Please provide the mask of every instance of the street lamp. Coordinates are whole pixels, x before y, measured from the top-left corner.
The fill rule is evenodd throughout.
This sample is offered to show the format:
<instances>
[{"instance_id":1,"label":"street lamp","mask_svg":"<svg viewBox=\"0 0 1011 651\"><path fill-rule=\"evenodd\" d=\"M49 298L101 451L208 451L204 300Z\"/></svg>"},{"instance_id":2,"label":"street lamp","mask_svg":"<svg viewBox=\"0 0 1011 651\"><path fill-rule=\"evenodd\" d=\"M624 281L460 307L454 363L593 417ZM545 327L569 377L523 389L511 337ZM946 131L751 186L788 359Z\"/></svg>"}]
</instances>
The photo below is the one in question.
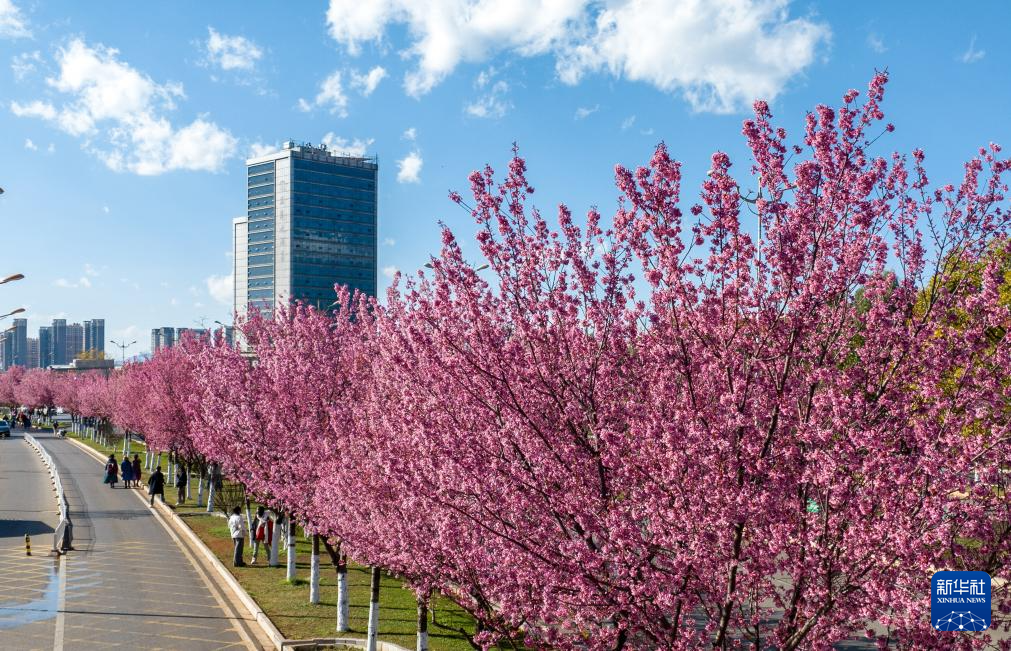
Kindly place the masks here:
<instances>
[{"instance_id":1,"label":"street lamp","mask_svg":"<svg viewBox=\"0 0 1011 651\"><path fill-rule=\"evenodd\" d=\"M2 315L0 315L0 319L1 319L18 314L25 312L25 308L16 308L16 309L6 314Z\"/></svg>"},{"instance_id":2,"label":"street lamp","mask_svg":"<svg viewBox=\"0 0 1011 651\"><path fill-rule=\"evenodd\" d=\"M110 340L110 343L120 348L121 348L122 360L121 367L125 366L125 353L126 349L138 342L135 340L129 343L121 343L114 340Z\"/></svg>"},{"instance_id":3,"label":"street lamp","mask_svg":"<svg viewBox=\"0 0 1011 651\"><path fill-rule=\"evenodd\" d=\"M9 276L1 280L0 279L0 284L4 284L15 281L20 280L24 278L23 274L18 273Z\"/></svg>"}]
</instances>

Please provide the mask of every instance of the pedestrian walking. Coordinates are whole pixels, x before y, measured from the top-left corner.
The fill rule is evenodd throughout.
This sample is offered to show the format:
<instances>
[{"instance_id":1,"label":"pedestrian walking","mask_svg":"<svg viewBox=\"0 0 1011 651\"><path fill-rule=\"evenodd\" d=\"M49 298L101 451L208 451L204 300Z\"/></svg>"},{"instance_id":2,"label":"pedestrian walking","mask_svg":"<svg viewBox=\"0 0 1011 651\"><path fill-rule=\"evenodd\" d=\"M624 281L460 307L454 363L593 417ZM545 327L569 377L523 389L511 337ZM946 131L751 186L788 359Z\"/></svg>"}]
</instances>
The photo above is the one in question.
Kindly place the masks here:
<instances>
[{"instance_id":1,"label":"pedestrian walking","mask_svg":"<svg viewBox=\"0 0 1011 651\"><path fill-rule=\"evenodd\" d=\"M188 481L188 473L184 464L179 463L177 466L175 480L178 492L177 505L181 505L185 502L186 488Z\"/></svg>"},{"instance_id":2,"label":"pedestrian walking","mask_svg":"<svg viewBox=\"0 0 1011 651\"><path fill-rule=\"evenodd\" d=\"M165 479L160 466L157 466L155 470L148 479L148 484L150 496L150 505L153 507L155 496L160 494L163 505L165 503L164 488Z\"/></svg>"},{"instance_id":3,"label":"pedestrian walking","mask_svg":"<svg viewBox=\"0 0 1011 651\"><path fill-rule=\"evenodd\" d=\"M110 454L105 469L105 476L103 482L110 485L110 488L114 488L118 480L118 475L119 467L114 454Z\"/></svg>"},{"instance_id":4,"label":"pedestrian walking","mask_svg":"<svg viewBox=\"0 0 1011 651\"><path fill-rule=\"evenodd\" d=\"M251 564L257 563L257 558L261 545L266 545L266 550L269 550L272 541L273 525L272 521L267 515L264 506L258 506L255 518L256 524L252 546L253 550ZM269 557L269 551L266 552Z\"/></svg>"},{"instance_id":5,"label":"pedestrian walking","mask_svg":"<svg viewBox=\"0 0 1011 651\"><path fill-rule=\"evenodd\" d=\"M142 477L142 471L141 462L137 453L135 453L132 462L132 474L135 487L139 488Z\"/></svg>"},{"instance_id":6,"label":"pedestrian walking","mask_svg":"<svg viewBox=\"0 0 1011 651\"><path fill-rule=\"evenodd\" d=\"M133 479L132 465L130 459L125 456L121 463L121 476L125 488L131 488L131 483Z\"/></svg>"},{"instance_id":7,"label":"pedestrian walking","mask_svg":"<svg viewBox=\"0 0 1011 651\"><path fill-rule=\"evenodd\" d=\"M243 551L245 532L245 528L242 519L240 506L235 506L232 511L232 515L228 518L228 524L234 547L233 562L233 567L241 567L246 565L243 559Z\"/></svg>"}]
</instances>

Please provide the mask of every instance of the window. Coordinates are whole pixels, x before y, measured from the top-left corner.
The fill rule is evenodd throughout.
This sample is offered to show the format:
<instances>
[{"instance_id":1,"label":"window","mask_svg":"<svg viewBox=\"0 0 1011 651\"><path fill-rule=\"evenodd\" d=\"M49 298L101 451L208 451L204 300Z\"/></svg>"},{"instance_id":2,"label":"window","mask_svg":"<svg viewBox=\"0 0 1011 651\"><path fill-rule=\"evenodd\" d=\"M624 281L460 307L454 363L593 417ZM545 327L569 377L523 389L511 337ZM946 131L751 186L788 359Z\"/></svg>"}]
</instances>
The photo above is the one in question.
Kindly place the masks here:
<instances>
[{"instance_id":1,"label":"window","mask_svg":"<svg viewBox=\"0 0 1011 651\"><path fill-rule=\"evenodd\" d=\"M273 254L263 254L261 255L251 255L248 259L248 263L250 266L264 264L273 264L274 260Z\"/></svg>"},{"instance_id":2,"label":"window","mask_svg":"<svg viewBox=\"0 0 1011 651\"><path fill-rule=\"evenodd\" d=\"M268 195L273 194L274 190L274 185L265 185L263 186L254 187L248 189L247 194L248 197L256 197L264 195Z\"/></svg>"},{"instance_id":3,"label":"window","mask_svg":"<svg viewBox=\"0 0 1011 651\"><path fill-rule=\"evenodd\" d=\"M271 196L264 197L255 199L251 199L247 201L247 207L250 209L265 206L274 206L274 198L275 197Z\"/></svg>"},{"instance_id":4,"label":"window","mask_svg":"<svg viewBox=\"0 0 1011 651\"><path fill-rule=\"evenodd\" d=\"M247 186L254 186L264 184L273 184L274 180L274 176L273 173L265 174L248 177Z\"/></svg>"},{"instance_id":5,"label":"window","mask_svg":"<svg viewBox=\"0 0 1011 651\"><path fill-rule=\"evenodd\" d=\"M266 172L274 172L274 162L272 161L270 162L264 163L251 166L248 169L248 175L252 176Z\"/></svg>"}]
</instances>

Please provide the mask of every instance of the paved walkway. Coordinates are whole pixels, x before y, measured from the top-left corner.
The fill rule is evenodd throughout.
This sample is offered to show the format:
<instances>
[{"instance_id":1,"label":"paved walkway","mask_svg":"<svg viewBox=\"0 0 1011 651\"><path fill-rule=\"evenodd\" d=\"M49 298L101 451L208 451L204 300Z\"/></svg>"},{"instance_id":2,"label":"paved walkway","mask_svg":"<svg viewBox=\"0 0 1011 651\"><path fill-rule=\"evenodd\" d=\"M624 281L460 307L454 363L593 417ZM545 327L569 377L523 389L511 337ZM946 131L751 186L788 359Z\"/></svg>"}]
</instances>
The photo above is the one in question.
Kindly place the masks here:
<instances>
[{"instance_id":1,"label":"paved walkway","mask_svg":"<svg viewBox=\"0 0 1011 651\"><path fill-rule=\"evenodd\" d=\"M11 439L0 441L0 512L9 524L0 524L0 636L4 648L90 650L117 648L140 649L258 649L255 634L201 567L135 494L139 489L111 488L102 483L101 463L72 443L43 433L34 434L56 460L70 505L76 549L59 560L43 556L52 545L52 530L56 523L54 492L41 462L17 431ZM33 539L33 557L24 557L24 528L45 534Z\"/></svg>"}]
</instances>

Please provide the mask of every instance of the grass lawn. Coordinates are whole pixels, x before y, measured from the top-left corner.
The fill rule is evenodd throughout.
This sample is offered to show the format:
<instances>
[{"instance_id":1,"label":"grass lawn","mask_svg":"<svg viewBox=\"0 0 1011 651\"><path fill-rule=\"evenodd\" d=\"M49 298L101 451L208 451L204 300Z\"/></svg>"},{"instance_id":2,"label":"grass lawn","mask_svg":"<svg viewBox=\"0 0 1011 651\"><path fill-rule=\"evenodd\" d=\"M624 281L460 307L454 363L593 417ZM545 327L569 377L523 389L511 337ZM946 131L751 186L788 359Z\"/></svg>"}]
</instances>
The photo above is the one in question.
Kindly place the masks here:
<instances>
[{"instance_id":1,"label":"grass lawn","mask_svg":"<svg viewBox=\"0 0 1011 651\"><path fill-rule=\"evenodd\" d=\"M192 483L190 493L191 499L185 506L176 508L176 512L218 558L271 619L285 637L292 639L336 637L337 576L326 553L321 547L320 604L309 604L309 571L311 542L299 533L296 539L297 578L294 584L286 582L286 558L282 539L278 568L267 567L265 554L260 557L257 565L235 568L231 566L232 544L225 519L206 513L206 507L196 507L197 485ZM380 639L411 649L415 648L416 604L413 592L404 588L402 580L383 575L380 594ZM440 595L430 607L429 646L434 651L461 651L473 649L468 638L476 630L473 618L451 601ZM339 636L365 638L367 625L370 583L369 569L349 562L348 573L350 631ZM106 456L113 451L120 460L123 440L115 441L111 448L67 432L73 437ZM163 470L166 474L166 497L169 504L175 504L176 490L171 484L166 461L163 455ZM144 447L133 443L130 451L143 455ZM246 561L251 554L247 539ZM145 469L142 485L150 474Z\"/></svg>"}]
</instances>

